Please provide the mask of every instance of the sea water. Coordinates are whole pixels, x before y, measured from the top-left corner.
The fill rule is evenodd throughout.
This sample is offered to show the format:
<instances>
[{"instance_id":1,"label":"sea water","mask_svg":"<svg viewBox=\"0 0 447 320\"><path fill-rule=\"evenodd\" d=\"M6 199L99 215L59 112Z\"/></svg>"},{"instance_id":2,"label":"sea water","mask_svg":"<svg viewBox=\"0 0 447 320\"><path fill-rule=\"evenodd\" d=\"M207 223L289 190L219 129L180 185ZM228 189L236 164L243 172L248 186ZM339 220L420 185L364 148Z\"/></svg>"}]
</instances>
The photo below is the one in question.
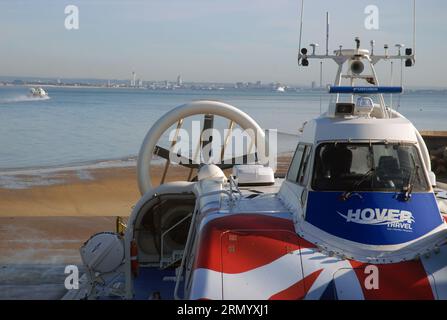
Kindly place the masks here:
<instances>
[{"instance_id":1,"label":"sea water","mask_svg":"<svg viewBox=\"0 0 447 320\"><path fill-rule=\"evenodd\" d=\"M63 166L74 166L87 163L102 162L111 164L115 161L130 159L134 161L144 137L151 125L165 113L178 105L195 100L210 99L226 102L239 108L253 117L264 129L277 129L280 148L283 152L294 148L298 131L304 122L320 115L320 106L325 112L329 99L327 94L309 90L278 92L266 90L191 90L187 89L169 90L157 90L116 88L46 87L50 98L44 99L27 97L28 88L24 86L0 86L0 171L18 170L28 168ZM421 130L447 130L447 91L424 91L407 92L401 96L399 111L407 117ZM396 106L399 100L395 95L393 101Z\"/></svg>"}]
</instances>

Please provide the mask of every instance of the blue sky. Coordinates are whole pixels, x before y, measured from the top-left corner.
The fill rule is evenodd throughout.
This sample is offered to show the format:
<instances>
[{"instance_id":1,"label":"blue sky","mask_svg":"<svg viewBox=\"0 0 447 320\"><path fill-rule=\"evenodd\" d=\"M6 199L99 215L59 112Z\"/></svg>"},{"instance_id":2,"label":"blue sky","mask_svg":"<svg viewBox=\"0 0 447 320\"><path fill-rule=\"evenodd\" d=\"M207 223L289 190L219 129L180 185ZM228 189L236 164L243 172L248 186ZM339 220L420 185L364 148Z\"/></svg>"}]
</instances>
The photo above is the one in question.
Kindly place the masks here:
<instances>
[{"instance_id":1,"label":"blue sky","mask_svg":"<svg viewBox=\"0 0 447 320\"><path fill-rule=\"evenodd\" d=\"M276 81L293 84L308 84L313 80L318 80L318 61L306 70L296 66L296 54L298 47L298 24L300 1L278 0L216 0L86 1L45 1L41 0L25 1L2 0L0 4L0 76L11 76L65 77L127 79L133 69L142 80L174 80L180 73L186 81L208 81L223 82L246 81ZM341 43L345 48L354 46L353 37L360 36L365 47L369 48L369 41L375 38L378 52L386 42L393 48L395 43L411 44L412 0L305 0L305 15L303 43L318 42L323 52L325 31L325 12L329 11L331 15L331 49L336 50ZM444 74L447 70L447 61L441 59L447 50L446 34L447 30L447 1L439 0L418 1L417 66L406 73L406 84L413 86L434 86L447 87L447 80ZM380 11L380 30L369 31L364 28L364 8L371 4L377 5ZM80 29L68 31L64 27L64 7L70 4L78 5L80 13ZM325 65L325 82L332 82L333 67L328 61ZM381 79L386 80L390 77L385 64L378 69L385 72Z\"/></svg>"}]
</instances>

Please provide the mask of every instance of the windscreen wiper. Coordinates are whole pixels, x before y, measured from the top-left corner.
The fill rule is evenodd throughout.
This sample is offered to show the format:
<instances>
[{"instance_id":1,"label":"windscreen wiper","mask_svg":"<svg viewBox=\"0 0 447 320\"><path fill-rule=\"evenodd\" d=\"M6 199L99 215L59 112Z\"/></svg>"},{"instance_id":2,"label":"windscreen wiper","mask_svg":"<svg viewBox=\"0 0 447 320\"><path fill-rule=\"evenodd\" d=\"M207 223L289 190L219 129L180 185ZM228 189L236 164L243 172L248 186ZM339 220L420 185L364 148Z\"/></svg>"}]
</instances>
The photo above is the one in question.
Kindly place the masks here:
<instances>
[{"instance_id":1,"label":"windscreen wiper","mask_svg":"<svg viewBox=\"0 0 447 320\"><path fill-rule=\"evenodd\" d=\"M340 199L343 201L345 201L349 199L352 195L355 190L365 181L372 175L375 173L375 168L371 168L370 170L363 174L360 180L356 181L355 183L350 190L345 191L341 194Z\"/></svg>"},{"instance_id":2,"label":"windscreen wiper","mask_svg":"<svg viewBox=\"0 0 447 320\"><path fill-rule=\"evenodd\" d=\"M403 201L407 201L411 199L411 194L413 191L414 183L414 179L416 179L416 177L419 177L419 166L416 164L416 160L414 158L413 154L411 152L410 157L411 155L411 160L413 163L413 167L408 178L408 183L402 188L403 196Z\"/></svg>"},{"instance_id":3,"label":"windscreen wiper","mask_svg":"<svg viewBox=\"0 0 447 320\"><path fill-rule=\"evenodd\" d=\"M403 199L404 201L408 201L410 200L414 185L414 181L416 177L417 175L418 177L419 166L417 165L415 160L413 154L411 154L411 158L413 163L413 167L410 173L409 177L408 182L402 189L403 195Z\"/></svg>"}]
</instances>

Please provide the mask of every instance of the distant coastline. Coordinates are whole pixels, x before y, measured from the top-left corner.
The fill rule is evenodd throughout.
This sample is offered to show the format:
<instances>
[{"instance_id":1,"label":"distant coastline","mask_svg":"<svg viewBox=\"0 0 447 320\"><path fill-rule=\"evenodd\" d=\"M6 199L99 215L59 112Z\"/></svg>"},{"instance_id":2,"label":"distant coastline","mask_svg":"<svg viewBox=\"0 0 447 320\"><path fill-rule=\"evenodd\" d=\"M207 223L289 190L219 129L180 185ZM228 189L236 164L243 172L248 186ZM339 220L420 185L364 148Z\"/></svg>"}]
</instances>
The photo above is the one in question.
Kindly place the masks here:
<instances>
[{"instance_id":1,"label":"distant coastline","mask_svg":"<svg viewBox=\"0 0 447 320\"><path fill-rule=\"evenodd\" d=\"M217 91L222 90L242 90L279 91L278 88L284 88L284 91L290 91L294 92L298 91L311 90L319 92L326 91L326 87L307 87L284 85L280 83L254 84L249 82L245 83L189 83L178 85L174 82L156 81L146 83L142 85L132 86L122 82L116 83L85 83L81 82L65 83L32 82L10 82L0 81L0 86L9 87L20 87L18 86L26 87L71 88L81 88L86 89L90 88L113 89L151 90L204 90L208 91L213 90Z\"/></svg>"},{"instance_id":2,"label":"distant coastline","mask_svg":"<svg viewBox=\"0 0 447 320\"><path fill-rule=\"evenodd\" d=\"M286 91L306 91L310 90L319 92L326 91L330 84L326 84L322 86L316 85L314 81L307 85L299 84L287 84L276 81L260 82L262 81L250 82L239 81L231 83L229 82L184 82L164 80L155 80L141 81L137 84L132 84L131 80L113 79L115 80L97 79L50 79L46 78L38 79L23 77L0 77L0 86L50 87L61 88L102 88L121 89L176 90L180 89L193 90L261 90L275 91L282 87ZM447 92L447 87L405 86L405 92L428 92L432 91L441 92Z\"/></svg>"}]
</instances>

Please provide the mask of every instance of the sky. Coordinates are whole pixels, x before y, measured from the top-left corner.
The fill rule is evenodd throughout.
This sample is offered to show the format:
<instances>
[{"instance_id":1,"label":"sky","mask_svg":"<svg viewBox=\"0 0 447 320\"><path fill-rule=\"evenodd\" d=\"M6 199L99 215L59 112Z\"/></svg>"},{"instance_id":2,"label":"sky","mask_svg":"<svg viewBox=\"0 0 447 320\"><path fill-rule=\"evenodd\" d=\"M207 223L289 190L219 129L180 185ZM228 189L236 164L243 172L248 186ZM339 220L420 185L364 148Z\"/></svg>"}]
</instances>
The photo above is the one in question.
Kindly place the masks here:
<instances>
[{"instance_id":1,"label":"sky","mask_svg":"<svg viewBox=\"0 0 447 320\"><path fill-rule=\"evenodd\" d=\"M180 73L184 81L211 82L260 81L307 85L319 79L319 63L314 60L309 68L299 68L296 61L299 33L300 0L152 0L142 1L90 0L86 1L44 0L1 0L0 8L0 76L18 76L75 78L130 79L133 69L142 80L175 80ZM319 52L324 52L325 34L325 13L330 11L330 50L336 50L341 44L345 48L353 47L356 35L361 38L363 47L369 48L370 39L376 40L376 52L381 52L385 42L395 51L394 44L401 43L412 46L412 0L305 0L303 39L303 45L316 42L320 44ZM447 0L417 0L417 65L404 73L407 86L447 87L447 62L443 55L447 50L447 24L446 20ZM79 30L67 30L64 25L66 17L64 10L67 5L76 5L79 9ZM379 10L379 30L365 30L364 21L367 17L364 11L367 5L376 5ZM334 63L328 60L324 65L324 83L333 83ZM389 62L382 62L378 68L383 83L390 80Z\"/></svg>"}]
</instances>

